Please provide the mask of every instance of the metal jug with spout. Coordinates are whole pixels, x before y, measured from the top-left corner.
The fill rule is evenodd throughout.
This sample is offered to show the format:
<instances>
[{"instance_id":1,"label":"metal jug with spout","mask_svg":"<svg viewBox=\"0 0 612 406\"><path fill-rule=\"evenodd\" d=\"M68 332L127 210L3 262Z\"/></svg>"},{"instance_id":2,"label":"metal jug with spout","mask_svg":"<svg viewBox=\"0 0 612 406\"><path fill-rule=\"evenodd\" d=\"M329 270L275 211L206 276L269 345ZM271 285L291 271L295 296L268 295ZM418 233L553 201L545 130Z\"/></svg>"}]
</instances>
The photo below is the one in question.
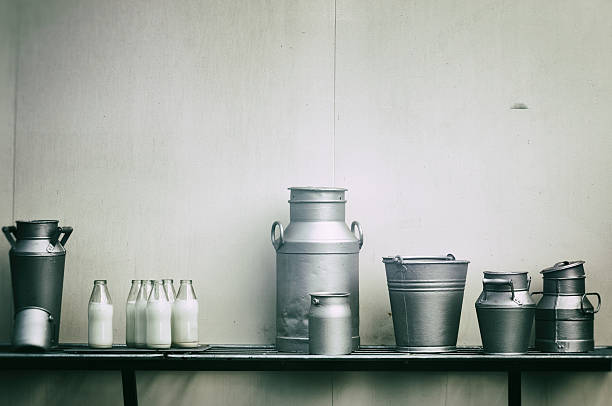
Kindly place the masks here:
<instances>
[{"instance_id":1,"label":"metal jug with spout","mask_svg":"<svg viewBox=\"0 0 612 406\"><path fill-rule=\"evenodd\" d=\"M66 253L64 246L73 231L72 227L58 227L58 220L36 220L32 221L17 221L15 226L2 227L2 230L11 246L9 253L15 315L14 320L13 345L18 348L46 349L58 345L65 258Z\"/></svg>"}]
</instances>

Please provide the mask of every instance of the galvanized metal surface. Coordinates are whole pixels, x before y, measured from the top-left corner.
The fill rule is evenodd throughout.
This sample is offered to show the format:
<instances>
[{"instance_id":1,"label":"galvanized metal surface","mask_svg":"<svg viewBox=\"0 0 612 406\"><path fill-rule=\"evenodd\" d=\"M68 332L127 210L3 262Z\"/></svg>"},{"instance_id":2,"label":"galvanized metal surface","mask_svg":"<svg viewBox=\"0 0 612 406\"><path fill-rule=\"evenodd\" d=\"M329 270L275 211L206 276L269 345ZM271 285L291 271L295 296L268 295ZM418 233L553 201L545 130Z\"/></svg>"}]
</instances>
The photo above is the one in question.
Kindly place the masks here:
<instances>
[{"instance_id":1,"label":"galvanized metal surface","mask_svg":"<svg viewBox=\"0 0 612 406\"><path fill-rule=\"evenodd\" d=\"M519 354L527 352L533 323L536 304L531 297L529 290L531 279L526 272L484 272L483 285L483 291L475 303L484 352L494 354Z\"/></svg>"},{"instance_id":2,"label":"galvanized metal surface","mask_svg":"<svg viewBox=\"0 0 612 406\"><path fill-rule=\"evenodd\" d=\"M290 224L285 228L278 222L273 223L271 233L272 244L277 252L276 261L277 289L276 316L276 344L281 351L308 353L308 314L310 307L309 292L350 292L350 305L352 316L352 348L359 347L359 252L363 242L363 234L359 223L353 222L349 230L345 222L345 188L325 188L290 188Z\"/></svg>"},{"instance_id":3,"label":"galvanized metal surface","mask_svg":"<svg viewBox=\"0 0 612 406\"><path fill-rule=\"evenodd\" d=\"M47 349L52 346L57 345L59 336L65 257L66 253L64 246L73 231L72 227L58 227L58 220L35 220L33 221L16 221L17 226L2 227L2 231L11 245L9 253L15 315L15 325L13 329L13 344L17 347L35 347L41 349ZM31 312L31 308L43 310L49 314L48 321L52 324L40 329L40 323L33 320L42 320L39 313ZM17 315L23 311L29 314Z\"/></svg>"},{"instance_id":4,"label":"galvanized metal surface","mask_svg":"<svg viewBox=\"0 0 612 406\"><path fill-rule=\"evenodd\" d=\"M336 355L349 354L352 350L352 342L351 311L349 301L350 295L347 293L318 292L320 293L311 293L311 303L309 315L309 354Z\"/></svg>"},{"instance_id":5,"label":"galvanized metal surface","mask_svg":"<svg viewBox=\"0 0 612 406\"><path fill-rule=\"evenodd\" d=\"M447 257L403 257L399 256L382 258L385 265L396 343L399 351L414 352L442 352L454 350L456 344L467 271L468 261L456 260L450 253Z\"/></svg>"},{"instance_id":6,"label":"galvanized metal surface","mask_svg":"<svg viewBox=\"0 0 612 406\"><path fill-rule=\"evenodd\" d=\"M601 304L601 296L595 292L585 292L585 280L584 261L563 261L541 271L544 282L544 291L539 293L543 294L537 305L535 316L536 324L536 348L543 351L552 352L585 352L592 351L594 347L594 314L598 312ZM597 304L595 308L589 300L588 296L597 297Z\"/></svg>"}]
</instances>

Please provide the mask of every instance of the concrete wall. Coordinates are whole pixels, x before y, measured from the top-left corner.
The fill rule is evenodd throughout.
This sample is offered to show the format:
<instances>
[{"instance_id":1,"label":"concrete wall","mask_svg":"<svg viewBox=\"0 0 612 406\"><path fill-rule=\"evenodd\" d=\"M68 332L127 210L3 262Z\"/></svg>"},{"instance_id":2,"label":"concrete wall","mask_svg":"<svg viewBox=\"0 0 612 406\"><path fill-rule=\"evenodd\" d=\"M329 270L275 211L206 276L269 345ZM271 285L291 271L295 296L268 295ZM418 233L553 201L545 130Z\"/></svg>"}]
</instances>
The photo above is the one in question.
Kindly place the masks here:
<instances>
[{"instance_id":1,"label":"concrete wall","mask_svg":"<svg viewBox=\"0 0 612 406\"><path fill-rule=\"evenodd\" d=\"M123 306L131 278L192 278L200 300L200 341L214 343L272 343L274 336L274 253L267 236L272 220L288 221L287 186L310 184L348 186L347 220L359 219L367 238L361 256L361 332L363 343L394 343L381 256L452 253L471 260L458 343L480 344L474 307L483 270L530 270L536 291L541 285L538 270L562 259L587 259L588 289L599 291L605 299L596 321L596 341L601 344L612 343L611 311L606 299L612 294L606 263L612 241L611 136L612 77L609 73L612 6L609 2L451 1L427 2L375 1L152 1L24 1L18 2L19 34L5 46L8 53L18 45L16 148L13 155L11 131L3 153L16 160L14 218L53 218L76 228L68 244L61 336L63 342L87 341L86 306L93 279L107 278L116 307L115 342L124 340ZM505 404L506 391L504 374L422 373L138 373L137 377L142 404L189 404L208 399L210 404L390 404L419 402L459 405ZM0 393L21 404L118 403L120 398L120 374L113 373L2 374ZM525 404L607 404L611 388L609 374L525 374L523 388ZM10 313L3 310L0 326L8 326ZM527 110L510 109L515 103L525 103ZM15 115L9 103L1 114ZM9 204L5 222L12 220Z\"/></svg>"}]
</instances>

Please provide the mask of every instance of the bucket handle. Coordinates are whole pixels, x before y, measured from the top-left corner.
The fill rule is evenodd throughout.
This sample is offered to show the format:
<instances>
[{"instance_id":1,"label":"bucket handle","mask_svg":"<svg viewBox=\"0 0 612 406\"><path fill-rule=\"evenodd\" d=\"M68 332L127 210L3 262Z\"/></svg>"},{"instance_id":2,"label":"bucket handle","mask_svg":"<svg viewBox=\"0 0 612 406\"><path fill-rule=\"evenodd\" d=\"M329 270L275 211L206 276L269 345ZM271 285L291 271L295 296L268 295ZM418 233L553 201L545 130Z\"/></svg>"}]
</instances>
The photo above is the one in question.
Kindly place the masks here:
<instances>
[{"instance_id":1,"label":"bucket handle","mask_svg":"<svg viewBox=\"0 0 612 406\"><path fill-rule=\"evenodd\" d=\"M583 313L588 314L594 314L598 312L600 310L601 300L600 294L595 292L591 292L589 293L585 293L582 295L581 302L581 309ZM589 295L593 295L597 296L598 300L597 307L593 311L589 311L589 310L584 308L584 299Z\"/></svg>"},{"instance_id":2,"label":"bucket handle","mask_svg":"<svg viewBox=\"0 0 612 406\"><path fill-rule=\"evenodd\" d=\"M14 226L5 226L1 228L12 248L15 248L16 244L16 238L15 240L16 232L16 227Z\"/></svg>"},{"instance_id":3,"label":"bucket handle","mask_svg":"<svg viewBox=\"0 0 612 406\"><path fill-rule=\"evenodd\" d=\"M358 233L359 248L361 249L363 245L364 240L363 233L360 223L357 221L353 221L351 225L351 231L354 235L355 233L355 228L357 229Z\"/></svg>"},{"instance_id":4,"label":"bucket handle","mask_svg":"<svg viewBox=\"0 0 612 406\"><path fill-rule=\"evenodd\" d=\"M486 300L487 291L486 289L486 285L509 285L511 289L511 299L519 304L522 304L515 300L515 293L513 283L511 279L484 279L482 280L483 284L483 288L484 298L482 299Z\"/></svg>"},{"instance_id":5,"label":"bucket handle","mask_svg":"<svg viewBox=\"0 0 612 406\"><path fill-rule=\"evenodd\" d=\"M272 244L277 251L285 242L284 239L284 229L282 225L279 221L274 221L271 228L271 240ZM275 231L278 226L279 232L279 238L275 240Z\"/></svg>"}]
</instances>

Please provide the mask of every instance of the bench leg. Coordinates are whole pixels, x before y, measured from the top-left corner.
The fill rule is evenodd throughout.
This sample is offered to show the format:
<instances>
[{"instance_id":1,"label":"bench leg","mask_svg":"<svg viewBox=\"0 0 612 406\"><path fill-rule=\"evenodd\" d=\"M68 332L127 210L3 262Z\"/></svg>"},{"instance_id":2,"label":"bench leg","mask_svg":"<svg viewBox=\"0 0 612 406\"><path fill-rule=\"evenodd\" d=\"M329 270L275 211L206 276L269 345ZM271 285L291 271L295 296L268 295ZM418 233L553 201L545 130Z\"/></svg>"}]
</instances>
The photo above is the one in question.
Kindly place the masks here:
<instances>
[{"instance_id":1,"label":"bench leg","mask_svg":"<svg viewBox=\"0 0 612 406\"><path fill-rule=\"evenodd\" d=\"M135 375L135 371L130 369L121 369L123 393L124 406L138 406L137 391L136 380Z\"/></svg>"},{"instance_id":2,"label":"bench leg","mask_svg":"<svg viewBox=\"0 0 612 406\"><path fill-rule=\"evenodd\" d=\"M521 406L521 372L518 370L508 370L508 406Z\"/></svg>"}]
</instances>

